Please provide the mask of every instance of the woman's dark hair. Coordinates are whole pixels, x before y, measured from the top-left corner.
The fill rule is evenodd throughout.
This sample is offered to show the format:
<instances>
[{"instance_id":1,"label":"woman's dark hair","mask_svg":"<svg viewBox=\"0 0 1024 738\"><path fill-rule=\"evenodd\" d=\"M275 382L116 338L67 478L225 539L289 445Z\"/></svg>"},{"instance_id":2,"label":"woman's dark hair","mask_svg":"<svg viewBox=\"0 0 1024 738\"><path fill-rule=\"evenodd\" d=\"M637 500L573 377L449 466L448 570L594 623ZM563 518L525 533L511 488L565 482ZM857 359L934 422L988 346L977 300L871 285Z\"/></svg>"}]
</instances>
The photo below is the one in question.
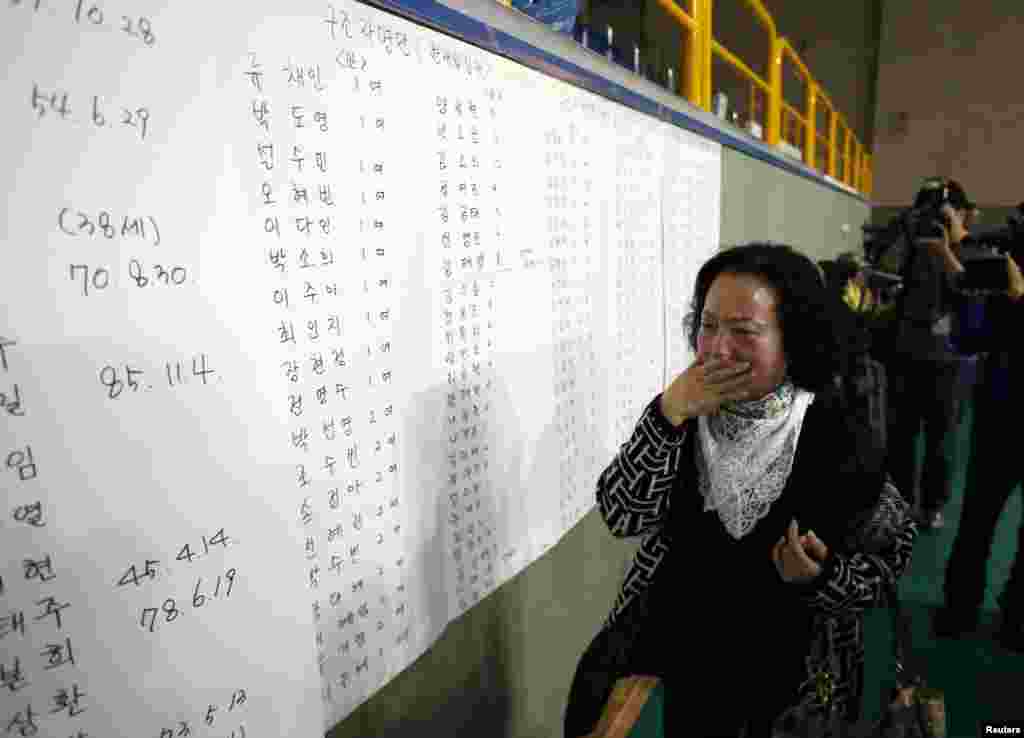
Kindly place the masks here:
<instances>
[{"instance_id":1,"label":"woman's dark hair","mask_svg":"<svg viewBox=\"0 0 1024 738\"><path fill-rule=\"evenodd\" d=\"M841 336L848 328L838 307L840 299L826 288L815 262L787 245L756 242L723 250L706 262L698 273L690 311L684 322L691 348L696 352L701 319L707 296L713 282L722 273L755 275L769 283L779 294L778 314L790 379L796 387L818 393L833 385L834 378L845 370L847 363L846 351L849 344Z\"/></svg>"}]
</instances>

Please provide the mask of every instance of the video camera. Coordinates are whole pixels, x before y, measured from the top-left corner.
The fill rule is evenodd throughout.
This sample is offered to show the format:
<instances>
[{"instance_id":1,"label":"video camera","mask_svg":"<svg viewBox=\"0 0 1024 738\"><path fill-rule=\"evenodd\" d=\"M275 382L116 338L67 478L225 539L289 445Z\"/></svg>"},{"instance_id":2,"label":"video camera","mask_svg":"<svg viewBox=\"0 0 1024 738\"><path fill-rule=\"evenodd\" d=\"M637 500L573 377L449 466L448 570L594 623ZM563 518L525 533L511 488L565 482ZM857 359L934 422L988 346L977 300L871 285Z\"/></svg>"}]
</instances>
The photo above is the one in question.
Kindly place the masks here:
<instances>
[{"instance_id":1,"label":"video camera","mask_svg":"<svg viewBox=\"0 0 1024 738\"><path fill-rule=\"evenodd\" d=\"M961 288L979 290L1004 291L1009 287L1005 258L1008 254L1019 265L1024 264L1024 203L1020 203L1015 214L1008 217L1006 226L974 233L965 238L961 246L961 260L967 271L960 283Z\"/></svg>"},{"instance_id":2,"label":"video camera","mask_svg":"<svg viewBox=\"0 0 1024 738\"><path fill-rule=\"evenodd\" d=\"M943 228L948 228L950 224L948 217L939 207L926 206L915 208L906 208L884 225L863 225L862 229L865 239L863 246L868 264L875 269L895 274L899 273L904 254L890 251L895 246L925 238L942 238Z\"/></svg>"},{"instance_id":3,"label":"video camera","mask_svg":"<svg viewBox=\"0 0 1024 738\"><path fill-rule=\"evenodd\" d=\"M1020 265L1024 265L1024 202L1008 220L1006 226L969 235L961 242L957 255L965 270L958 281L958 288L969 291L1001 293L1009 287L1005 257L1008 253ZM876 269L889 274L901 273L906 258L905 245L923 239L942 239L950 224L949 216L941 208L941 203L929 203L921 207L908 208L896 216L885 226L864 226L866 240L864 246L868 260Z\"/></svg>"},{"instance_id":4,"label":"video camera","mask_svg":"<svg viewBox=\"0 0 1024 738\"><path fill-rule=\"evenodd\" d=\"M902 228L909 241L915 241L923 239L943 239L945 234L952 226L949 215L936 205L928 205L916 208L911 208L905 211L900 218Z\"/></svg>"},{"instance_id":5,"label":"video camera","mask_svg":"<svg viewBox=\"0 0 1024 738\"><path fill-rule=\"evenodd\" d=\"M911 207L903 210L884 225L863 225L864 240L863 247L868 268L864 271L868 286L879 294L885 302L895 298L902 288L902 278L910 257L906 245L925 238L942 238L944 229L951 225L948 216L936 205L929 204L921 207Z\"/></svg>"},{"instance_id":6,"label":"video camera","mask_svg":"<svg viewBox=\"0 0 1024 738\"><path fill-rule=\"evenodd\" d=\"M1024 255L1024 202L1017 206L1016 212L1007 218L1007 222L1005 226L973 233L964 240L963 245L979 248L986 248L1001 254L1008 254L1019 262Z\"/></svg>"}]
</instances>

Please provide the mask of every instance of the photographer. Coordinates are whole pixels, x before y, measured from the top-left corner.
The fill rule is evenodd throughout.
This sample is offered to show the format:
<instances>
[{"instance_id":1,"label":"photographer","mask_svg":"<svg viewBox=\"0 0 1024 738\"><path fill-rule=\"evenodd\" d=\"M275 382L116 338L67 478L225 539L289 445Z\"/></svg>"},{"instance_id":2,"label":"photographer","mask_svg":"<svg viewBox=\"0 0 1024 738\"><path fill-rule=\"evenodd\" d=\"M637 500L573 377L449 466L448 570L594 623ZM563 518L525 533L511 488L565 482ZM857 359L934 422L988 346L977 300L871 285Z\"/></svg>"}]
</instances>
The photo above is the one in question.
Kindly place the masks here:
<instances>
[{"instance_id":1,"label":"photographer","mask_svg":"<svg viewBox=\"0 0 1024 738\"><path fill-rule=\"evenodd\" d=\"M988 298L986 316L989 352L984 361L981 381L974 392L974 423L961 519L945 576L945 607L937 613L934 624L935 634L941 637L957 637L976 628L986 586L986 568L998 520L1012 491L1024 481L1024 468L1016 460L1018 435L1012 431L1012 421L1024 413L1024 386L1013 381L1014 373L1019 377L1024 367L1024 346L1020 341L1020 326L1024 320L1024 281L1019 264L1024 254L1024 243L1018 243L1005 258L1008 287L1002 295ZM1024 653L1024 525L1023 521L1018 534L1017 554L1009 578L999 598L1002 617L998 638L1006 648Z\"/></svg>"},{"instance_id":2,"label":"photographer","mask_svg":"<svg viewBox=\"0 0 1024 738\"><path fill-rule=\"evenodd\" d=\"M896 486L912 504L918 502L921 527L936 528L944 526L942 510L951 498L951 459L953 435L959 420L961 362L951 342L957 296L954 288L965 269L959 258L959 246L968 233L968 223L977 210L956 181L934 178L925 181L911 209L901 216L901 242L890 248L881 261L882 269L903 276L903 291L892 314L887 344L882 356L888 379L888 469ZM915 441L923 423L925 440L925 456L919 496L915 493L916 464Z\"/></svg>"}]
</instances>

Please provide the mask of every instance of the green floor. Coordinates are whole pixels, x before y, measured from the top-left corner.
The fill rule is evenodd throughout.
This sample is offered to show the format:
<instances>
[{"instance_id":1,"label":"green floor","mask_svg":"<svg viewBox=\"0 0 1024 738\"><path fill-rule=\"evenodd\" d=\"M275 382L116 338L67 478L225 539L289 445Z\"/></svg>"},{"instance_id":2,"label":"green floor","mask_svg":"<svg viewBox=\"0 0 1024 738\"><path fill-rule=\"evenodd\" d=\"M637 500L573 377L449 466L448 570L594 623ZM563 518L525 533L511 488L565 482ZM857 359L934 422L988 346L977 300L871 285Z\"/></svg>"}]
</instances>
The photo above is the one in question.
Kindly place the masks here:
<instances>
[{"instance_id":1,"label":"green floor","mask_svg":"<svg viewBox=\"0 0 1024 738\"><path fill-rule=\"evenodd\" d=\"M992 634L998 623L998 610L995 598L1008 577L1016 546L1016 531L1022 516L1021 493L1014 494L1000 521L989 567L989 582L981 628L973 637L959 641L934 640L930 633L931 613L941 604L944 567L954 539L960 515L972 418L969 406L958 434L958 460L954 476L954 498L946 510L946 527L940 531L922 532L917 542L911 567L900 582L901 600L913 619L914 650L925 670L930 684L946 691L948 738L975 738L979 720L1024 719L1024 656L1007 651L993 642ZM866 648L867 652L865 716L880 715L882 687L892 682L891 622L886 611L872 611L866 618ZM661 706L664 696L659 688L644 710L630 738L662 736Z\"/></svg>"}]
</instances>

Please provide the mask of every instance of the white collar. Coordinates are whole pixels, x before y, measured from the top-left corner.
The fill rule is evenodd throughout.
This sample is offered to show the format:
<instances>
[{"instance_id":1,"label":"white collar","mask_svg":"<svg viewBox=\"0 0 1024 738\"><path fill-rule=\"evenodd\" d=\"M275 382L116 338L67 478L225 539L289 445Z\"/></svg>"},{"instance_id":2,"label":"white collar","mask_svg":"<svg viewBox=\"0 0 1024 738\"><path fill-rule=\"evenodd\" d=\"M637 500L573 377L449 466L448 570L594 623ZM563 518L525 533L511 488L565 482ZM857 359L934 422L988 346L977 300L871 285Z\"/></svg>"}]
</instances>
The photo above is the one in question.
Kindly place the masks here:
<instances>
[{"instance_id":1,"label":"white collar","mask_svg":"<svg viewBox=\"0 0 1024 738\"><path fill-rule=\"evenodd\" d=\"M741 539L766 515L771 505L779 498L791 471L796 448L806 411L815 398L813 393L797 389L788 382L760 400L734 403L722 407L715 415L698 417L698 442L695 446L700 491L704 499L704 511L716 510L724 526L734 539Z\"/></svg>"}]
</instances>

